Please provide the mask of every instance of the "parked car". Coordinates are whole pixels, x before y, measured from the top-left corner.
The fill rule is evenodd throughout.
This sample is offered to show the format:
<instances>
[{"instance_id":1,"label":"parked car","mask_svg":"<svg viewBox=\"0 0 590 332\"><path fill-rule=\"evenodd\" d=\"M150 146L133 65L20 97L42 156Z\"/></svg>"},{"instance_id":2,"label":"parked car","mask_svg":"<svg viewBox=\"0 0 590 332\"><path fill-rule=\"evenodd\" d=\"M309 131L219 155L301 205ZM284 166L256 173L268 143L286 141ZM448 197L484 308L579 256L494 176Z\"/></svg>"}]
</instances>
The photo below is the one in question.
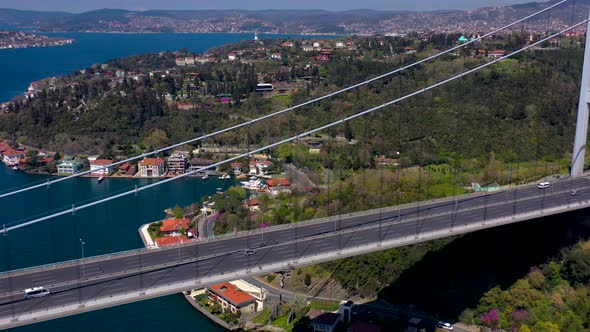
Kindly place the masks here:
<instances>
[{"instance_id":1,"label":"parked car","mask_svg":"<svg viewBox=\"0 0 590 332\"><path fill-rule=\"evenodd\" d=\"M254 250L250 249L244 249L243 253L244 253L245 256L255 255L257 253Z\"/></svg>"},{"instance_id":2,"label":"parked car","mask_svg":"<svg viewBox=\"0 0 590 332\"><path fill-rule=\"evenodd\" d=\"M550 183L548 182L541 182L536 186L540 189L544 189L549 187L550 185Z\"/></svg>"},{"instance_id":3,"label":"parked car","mask_svg":"<svg viewBox=\"0 0 590 332\"><path fill-rule=\"evenodd\" d=\"M443 329L451 331L453 330L453 326L450 323L442 321L440 321L437 323L437 327Z\"/></svg>"}]
</instances>

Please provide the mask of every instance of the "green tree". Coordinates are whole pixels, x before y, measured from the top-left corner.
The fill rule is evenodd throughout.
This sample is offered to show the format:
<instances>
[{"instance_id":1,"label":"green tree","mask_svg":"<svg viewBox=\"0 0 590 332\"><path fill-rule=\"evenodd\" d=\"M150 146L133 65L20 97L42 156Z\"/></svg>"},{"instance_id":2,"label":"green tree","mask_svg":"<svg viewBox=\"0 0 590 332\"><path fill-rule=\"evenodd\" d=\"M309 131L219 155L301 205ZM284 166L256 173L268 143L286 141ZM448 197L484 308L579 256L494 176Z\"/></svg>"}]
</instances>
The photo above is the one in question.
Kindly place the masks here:
<instances>
[{"instance_id":1,"label":"green tree","mask_svg":"<svg viewBox=\"0 0 590 332\"><path fill-rule=\"evenodd\" d=\"M176 219L180 219L184 218L184 212L182 208L178 205L176 205L173 209L172 211L174 216Z\"/></svg>"},{"instance_id":2,"label":"green tree","mask_svg":"<svg viewBox=\"0 0 590 332\"><path fill-rule=\"evenodd\" d=\"M549 321L544 321L546 322L539 321L541 322L537 322L532 329L536 332L560 332L558 325Z\"/></svg>"},{"instance_id":3,"label":"green tree","mask_svg":"<svg viewBox=\"0 0 590 332\"><path fill-rule=\"evenodd\" d=\"M532 332L530 328L525 324L524 324L522 325L521 325L518 331L519 332Z\"/></svg>"},{"instance_id":4,"label":"green tree","mask_svg":"<svg viewBox=\"0 0 590 332\"><path fill-rule=\"evenodd\" d=\"M308 287L310 286L312 282L312 278L310 274L308 273L306 273L304 279L304 284Z\"/></svg>"},{"instance_id":5,"label":"green tree","mask_svg":"<svg viewBox=\"0 0 590 332\"><path fill-rule=\"evenodd\" d=\"M563 264L563 268L562 273L564 274L564 278L574 284L587 284L590 280L590 250L585 250L582 248L577 248L566 257Z\"/></svg>"},{"instance_id":6,"label":"green tree","mask_svg":"<svg viewBox=\"0 0 590 332\"><path fill-rule=\"evenodd\" d=\"M242 206L242 202L246 197L246 192L244 188L237 186L233 186L223 193L215 194L212 199L215 203L215 207L218 211L230 213L238 213L238 211Z\"/></svg>"},{"instance_id":7,"label":"green tree","mask_svg":"<svg viewBox=\"0 0 590 332\"><path fill-rule=\"evenodd\" d=\"M143 142L146 146L151 148L152 149L160 148L161 147L165 146L169 139L167 134L165 130L159 129L155 129L146 137L145 138Z\"/></svg>"}]
</instances>

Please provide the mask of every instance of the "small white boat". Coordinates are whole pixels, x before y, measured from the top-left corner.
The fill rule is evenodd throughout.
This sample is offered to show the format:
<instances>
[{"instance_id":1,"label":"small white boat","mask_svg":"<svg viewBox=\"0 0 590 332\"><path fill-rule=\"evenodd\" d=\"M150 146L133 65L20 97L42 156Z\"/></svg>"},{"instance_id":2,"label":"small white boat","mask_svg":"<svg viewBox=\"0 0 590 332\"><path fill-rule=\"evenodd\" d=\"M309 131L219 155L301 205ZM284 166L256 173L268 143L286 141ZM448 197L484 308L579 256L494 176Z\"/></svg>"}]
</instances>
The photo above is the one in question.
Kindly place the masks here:
<instances>
[{"instance_id":1,"label":"small white boat","mask_svg":"<svg viewBox=\"0 0 590 332\"><path fill-rule=\"evenodd\" d=\"M202 176L202 180L207 180L209 177L210 176L206 174Z\"/></svg>"},{"instance_id":2,"label":"small white boat","mask_svg":"<svg viewBox=\"0 0 590 332\"><path fill-rule=\"evenodd\" d=\"M100 183L104 180L104 176L102 174L98 179L98 183Z\"/></svg>"},{"instance_id":3,"label":"small white boat","mask_svg":"<svg viewBox=\"0 0 590 332\"><path fill-rule=\"evenodd\" d=\"M232 177L228 174L225 174L225 173L221 175L220 174L219 179L224 180L230 179Z\"/></svg>"},{"instance_id":4,"label":"small white boat","mask_svg":"<svg viewBox=\"0 0 590 332\"><path fill-rule=\"evenodd\" d=\"M13 170L19 170L18 166L16 165L15 165L11 167Z\"/></svg>"}]
</instances>

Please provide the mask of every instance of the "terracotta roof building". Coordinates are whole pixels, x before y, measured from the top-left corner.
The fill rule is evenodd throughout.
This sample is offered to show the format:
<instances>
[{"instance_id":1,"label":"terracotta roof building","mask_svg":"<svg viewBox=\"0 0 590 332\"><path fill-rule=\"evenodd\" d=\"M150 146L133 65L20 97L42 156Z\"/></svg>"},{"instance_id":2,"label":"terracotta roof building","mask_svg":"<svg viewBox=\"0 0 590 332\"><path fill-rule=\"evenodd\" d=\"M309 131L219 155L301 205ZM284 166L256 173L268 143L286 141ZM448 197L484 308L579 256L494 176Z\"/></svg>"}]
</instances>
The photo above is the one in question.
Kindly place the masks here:
<instances>
[{"instance_id":1,"label":"terracotta roof building","mask_svg":"<svg viewBox=\"0 0 590 332\"><path fill-rule=\"evenodd\" d=\"M113 168L112 166L101 169L102 168L113 163L113 161L108 159L96 159L98 160L91 161L90 164L90 169L92 174L99 175L107 175L111 172Z\"/></svg>"},{"instance_id":2,"label":"terracotta roof building","mask_svg":"<svg viewBox=\"0 0 590 332\"><path fill-rule=\"evenodd\" d=\"M139 162L139 176L144 177L160 177L164 175L165 169L165 163L164 159L160 158L145 158Z\"/></svg>"},{"instance_id":3,"label":"terracotta roof building","mask_svg":"<svg viewBox=\"0 0 590 332\"><path fill-rule=\"evenodd\" d=\"M180 236L176 236L164 237L156 238L155 242L158 247L173 245L177 245L187 243L189 240L186 236L182 235Z\"/></svg>"},{"instance_id":4,"label":"terracotta roof building","mask_svg":"<svg viewBox=\"0 0 590 332\"><path fill-rule=\"evenodd\" d=\"M239 289L230 283L226 282L225 283L215 284L207 287L209 303L219 303L223 311L229 310L234 313L240 311L243 313L249 313L256 312L257 303L255 298L249 294Z\"/></svg>"},{"instance_id":5,"label":"terracotta roof building","mask_svg":"<svg viewBox=\"0 0 590 332\"><path fill-rule=\"evenodd\" d=\"M171 233L178 232L181 228L188 229L190 220L188 218L185 218L181 219L167 219L162 221L162 225L159 230L163 233Z\"/></svg>"}]
</instances>

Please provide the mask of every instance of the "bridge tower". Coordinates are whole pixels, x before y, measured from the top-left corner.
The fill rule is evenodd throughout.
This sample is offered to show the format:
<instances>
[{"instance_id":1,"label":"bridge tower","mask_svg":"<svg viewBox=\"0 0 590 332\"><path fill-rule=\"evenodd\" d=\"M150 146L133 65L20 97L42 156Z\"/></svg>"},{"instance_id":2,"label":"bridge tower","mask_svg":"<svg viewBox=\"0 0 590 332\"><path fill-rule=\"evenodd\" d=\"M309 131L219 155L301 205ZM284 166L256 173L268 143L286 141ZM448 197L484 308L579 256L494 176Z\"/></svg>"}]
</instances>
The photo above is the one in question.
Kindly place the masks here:
<instances>
[{"instance_id":1,"label":"bridge tower","mask_svg":"<svg viewBox=\"0 0 590 332\"><path fill-rule=\"evenodd\" d=\"M590 101L590 20L587 25L583 69L578 108L576 129L571 171L571 177L577 177L582 175L584 171L588 125Z\"/></svg>"}]
</instances>

